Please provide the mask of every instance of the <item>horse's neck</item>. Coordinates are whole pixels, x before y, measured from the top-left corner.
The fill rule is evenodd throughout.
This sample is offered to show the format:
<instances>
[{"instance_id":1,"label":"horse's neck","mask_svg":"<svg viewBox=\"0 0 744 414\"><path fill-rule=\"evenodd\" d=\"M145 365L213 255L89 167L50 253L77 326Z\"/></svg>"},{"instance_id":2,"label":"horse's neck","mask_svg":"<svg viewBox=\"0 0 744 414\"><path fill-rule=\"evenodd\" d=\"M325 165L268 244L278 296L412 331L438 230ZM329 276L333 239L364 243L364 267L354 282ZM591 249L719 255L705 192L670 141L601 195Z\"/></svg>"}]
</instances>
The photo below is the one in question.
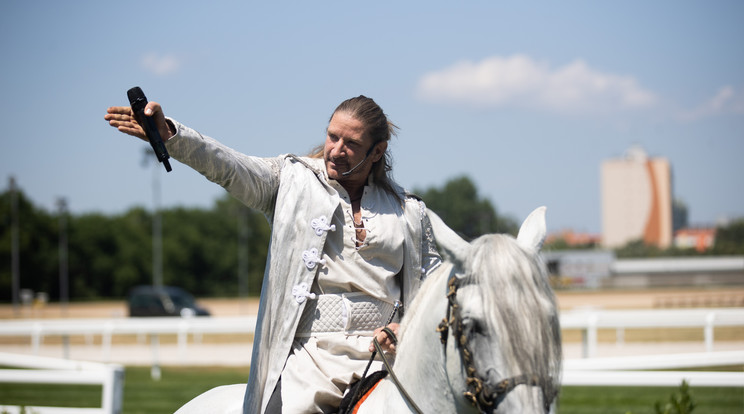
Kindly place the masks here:
<instances>
[{"instance_id":1,"label":"horse's neck","mask_svg":"<svg viewBox=\"0 0 744 414\"><path fill-rule=\"evenodd\" d=\"M395 367L406 375L415 375L422 370L429 370L434 365L442 366L443 360L442 347L436 327L445 316L447 303L446 292L447 271L450 267L446 262L425 282L416 298L409 308L409 313L402 326L401 341L398 348Z\"/></svg>"},{"instance_id":2,"label":"horse's neck","mask_svg":"<svg viewBox=\"0 0 744 414\"><path fill-rule=\"evenodd\" d=\"M461 368L459 355L450 348L447 361L436 327L445 316L447 303L446 294L446 284L450 266L444 263L422 287L416 299L409 308L407 318L403 323L400 342L396 356L396 361L393 369L400 381L416 404L425 412L456 412L458 407L453 405L458 398L454 398L452 384L447 372L457 371L459 377ZM373 396L375 402L368 400L363 406L369 404L367 408L389 405L405 406L398 390L392 380L388 379L379 385ZM451 337L447 346L454 348Z\"/></svg>"}]
</instances>

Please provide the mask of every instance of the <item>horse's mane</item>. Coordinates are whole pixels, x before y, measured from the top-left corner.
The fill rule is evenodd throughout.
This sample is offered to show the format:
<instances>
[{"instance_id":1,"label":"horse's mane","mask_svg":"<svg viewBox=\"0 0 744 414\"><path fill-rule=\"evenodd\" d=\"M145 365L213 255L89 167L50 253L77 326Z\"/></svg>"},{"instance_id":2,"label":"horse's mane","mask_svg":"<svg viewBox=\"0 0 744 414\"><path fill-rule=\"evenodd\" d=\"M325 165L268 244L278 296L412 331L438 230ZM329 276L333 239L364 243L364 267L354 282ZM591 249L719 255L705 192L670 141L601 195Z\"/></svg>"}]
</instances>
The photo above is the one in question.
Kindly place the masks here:
<instances>
[{"instance_id":1,"label":"horse's mane","mask_svg":"<svg viewBox=\"0 0 744 414\"><path fill-rule=\"evenodd\" d=\"M510 235L491 234L480 237L471 243L471 248L462 263L464 282L477 284L481 290L490 331L498 335L502 355L513 375L526 374L534 375L543 380L543 396L550 401L557 393L560 382L561 362L561 337L558 313L554 295L549 283L545 266L537 253L523 249Z\"/></svg>"}]
</instances>

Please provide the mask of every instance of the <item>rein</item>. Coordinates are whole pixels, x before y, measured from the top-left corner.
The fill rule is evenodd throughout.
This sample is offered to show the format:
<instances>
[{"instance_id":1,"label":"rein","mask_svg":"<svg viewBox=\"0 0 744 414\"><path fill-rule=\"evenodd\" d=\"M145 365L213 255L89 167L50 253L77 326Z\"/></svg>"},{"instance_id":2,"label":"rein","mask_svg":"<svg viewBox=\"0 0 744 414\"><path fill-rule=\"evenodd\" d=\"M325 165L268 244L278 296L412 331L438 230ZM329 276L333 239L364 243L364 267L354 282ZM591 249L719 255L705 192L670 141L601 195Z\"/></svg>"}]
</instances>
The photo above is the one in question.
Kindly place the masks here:
<instances>
[{"instance_id":1,"label":"rein","mask_svg":"<svg viewBox=\"0 0 744 414\"><path fill-rule=\"evenodd\" d=\"M392 366L385 355L376 337L373 337L373 342L375 350L372 354L368 364L360 380L360 382L365 378L372 362L375 358L378 353L393 381L405 399L416 413L423 414L423 413L410 396L394 372ZM387 327L392 321L395 314L402 305L399 301L395 301L394 308L383 330L393 343L397 343L397 339L392 330ZM358 388L356 389L352 401L357 401L358 395L357 396Z\"/></svg>"},{"instance_id":2,"label":"rein","mask_svg":"<svg viewBox=\"0 0 744 414\"><path fill-rule=\"evenodd\" d=\"M495 386L488 386L477 373L472 351L468 345L468 336L463 333L463 320L456 300L457 290L460 285L459 280L454 273L449 277L447 298L448 302L446 316L440 323L437 330L440 334L440 339L446 351L446 346L448 339L450 326L454 331L454 337L458 339L456 345L459 349L466 371L466 385L468 389L463 395L474 406L481 412L489 410L496 410L507 394L519 385L539 386L543 385L536 375L520 375L504 379ZM545 412L549 411L550 401L545 401Z\"/></svg>"},{"instance_id":3,"label":"rein","mask_svg":"<svg viewBox=\"0 0 744 414\"><path fill-rule=\"evenodd\" d=\"M382 351L381 346L375 337L373 341L376 351L379 353L381 358L393 381L405 399L409 404L414 411L419 414L423 414L422 410L418 407L406 390L395 374L392 367ZM390 338L394 338L394 334L393 336Z\"/></svg>"},{"instance_id":4,"label":"rein","mask_svg":"<svg viewBox=\"0 0 744 414\"><path fill-rule=\"evenodd\" d=\"M459 280L454 273L449 279L447 296L448 302L446 316L439 324L437 330L440 334L440 339L446 351L446 346L448 339L450 326L454 330L453 334L457 341L456 345L460 352L466 371L466 385L468 389L463 395L469 402L481 412L496 410L507 394L520 385L536 386L543 387L543 382L535 375L524 374L504 379L494 386L487 385L478 374L472 355L472 351L468 345L468 336L463 333L463 322L459 306L456 300L457 290L460 285ZM413 400L395 374L378 341L375 337L373 341L375 350L370 361L375 358L375 353L379 354L391 378L404 398L415 412L421 414L421 410ZM386 333L394 342L398 342L391 330L385 329ZM549 412L550 406L550 400L545 398L544 404L545 412ZM391 320L400 305L396 304ZM362 378L366 377L366 369Z\"/></svg>"}]
</instances>

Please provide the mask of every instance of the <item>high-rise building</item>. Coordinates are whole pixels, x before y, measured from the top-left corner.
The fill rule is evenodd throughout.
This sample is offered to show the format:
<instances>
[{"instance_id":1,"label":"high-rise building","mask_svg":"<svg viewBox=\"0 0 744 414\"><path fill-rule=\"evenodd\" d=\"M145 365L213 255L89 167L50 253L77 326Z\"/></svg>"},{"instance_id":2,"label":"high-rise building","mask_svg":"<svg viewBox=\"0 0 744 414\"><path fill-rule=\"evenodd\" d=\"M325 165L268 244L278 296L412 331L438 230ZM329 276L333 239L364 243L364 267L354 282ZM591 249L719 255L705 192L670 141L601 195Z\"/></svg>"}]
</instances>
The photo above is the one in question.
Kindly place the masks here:
<instances>
[{"instance_id":1,"label":"high-rise building","mask_svg":"<svg viewBox=\"0 0 744 414\"><path fill-rule=\"evenodd\" d=\"M643 240L646 244L666 248L671 245L673 233L672 224L672 200L671 169L668 160L664 158L650 158L640 146L634 146L627 150L623 158L605 160L601 167L602 221L602 245L609 248L619 247L636 240Z\"/></svg>"}]
</instances>

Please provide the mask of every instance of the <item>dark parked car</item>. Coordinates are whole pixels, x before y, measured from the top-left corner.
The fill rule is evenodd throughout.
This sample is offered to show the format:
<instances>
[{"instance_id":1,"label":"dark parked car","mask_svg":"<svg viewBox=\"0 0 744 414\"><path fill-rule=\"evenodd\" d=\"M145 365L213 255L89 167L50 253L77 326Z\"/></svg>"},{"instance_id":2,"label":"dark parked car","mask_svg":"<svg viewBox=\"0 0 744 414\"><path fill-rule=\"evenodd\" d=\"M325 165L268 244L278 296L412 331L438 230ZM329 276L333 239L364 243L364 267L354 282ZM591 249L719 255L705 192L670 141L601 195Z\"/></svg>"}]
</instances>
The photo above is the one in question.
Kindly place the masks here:
<instances>
[{"instance_id":1,"label":"dark parked car","mask_svg":"<svg viewBox=\"0 0 744 414\"><path fill-rule=\"evenodd\" d=\"M128 299L129 315L133 317L152 316L180 316L184 317L193 316L210 316L209 311L197 305L193 296L181 288L169 286L137 286L131 290Z\"/></svg>"}]
</instances>

